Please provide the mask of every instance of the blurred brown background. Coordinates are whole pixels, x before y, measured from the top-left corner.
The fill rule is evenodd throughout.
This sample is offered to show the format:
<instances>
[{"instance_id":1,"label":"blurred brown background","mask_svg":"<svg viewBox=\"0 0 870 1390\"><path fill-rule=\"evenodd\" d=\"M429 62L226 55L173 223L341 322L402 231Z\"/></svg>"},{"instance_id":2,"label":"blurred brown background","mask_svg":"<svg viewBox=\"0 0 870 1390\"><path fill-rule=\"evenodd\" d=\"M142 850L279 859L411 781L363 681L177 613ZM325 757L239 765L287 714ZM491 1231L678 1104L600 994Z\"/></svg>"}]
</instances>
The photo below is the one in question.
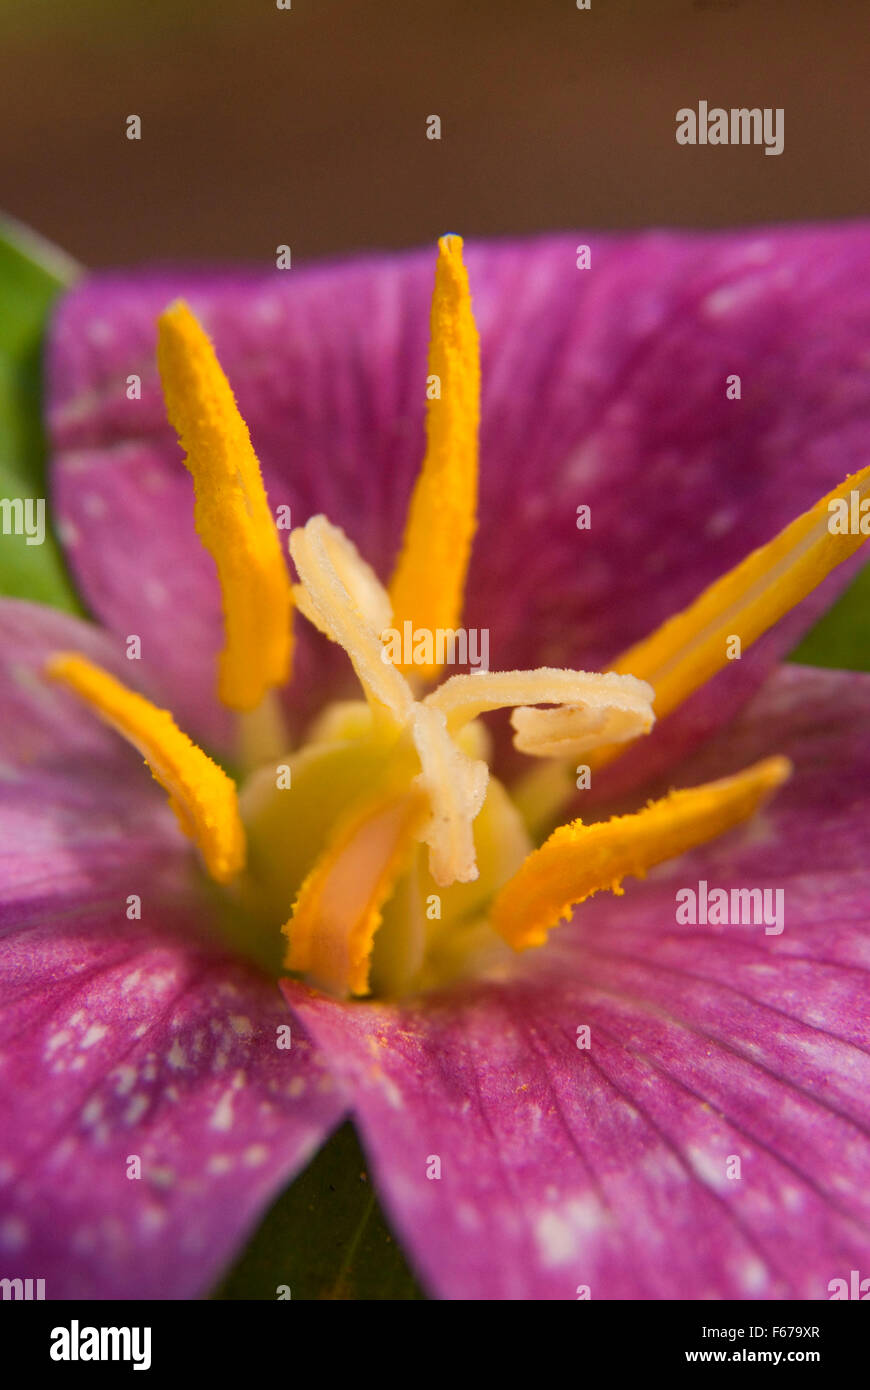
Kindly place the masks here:
<instances>
[{"instance_id":1,"label":"blurred brown background","mask_svg":"<svg viewBox=\"0 0 870 1390\"><path fill-rule=\"evenodd\" d=\"M294 0L288 12L262 0L0 0L0 206L91 265L185 258L274 260L276 244L287 242L297 260L346 250L427 242L446 229L479 236L565 228L727 224L861 215L867 211L870 3L863 0L592 0L591 11L577 11L575 0ZM785 150L779 157L764 156L763 147L679 147L675 141L675 112L704 98L712 104L785 107ZM426 116L436 112L444 123L441 143L425 139ZM133 112L143 119L142 141L125 138L125 117Z\"/></svg>"}]
</instances>

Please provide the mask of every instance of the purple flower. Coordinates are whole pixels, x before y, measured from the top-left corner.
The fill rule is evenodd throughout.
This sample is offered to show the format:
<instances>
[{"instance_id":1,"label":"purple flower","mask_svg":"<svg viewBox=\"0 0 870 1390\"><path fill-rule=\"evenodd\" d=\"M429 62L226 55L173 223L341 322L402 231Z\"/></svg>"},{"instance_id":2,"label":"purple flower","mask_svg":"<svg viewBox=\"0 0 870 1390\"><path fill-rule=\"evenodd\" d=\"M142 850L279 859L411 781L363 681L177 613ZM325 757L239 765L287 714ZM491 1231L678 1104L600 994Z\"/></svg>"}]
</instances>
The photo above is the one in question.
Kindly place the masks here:
<instances>
[{"instance_id":1,"label":"purple flower","mask_svg":"<svg viewBox=\"0 0 870 1390\"><path fill-rule=\"evenodd\" d=\"M274 275L153 273L89 278L62 303L50 353L53 506L79 587L104 630L25 602L2 603L0 790L3 980L0 1252L10 1273L45 1278L48 1297L191 1297L206 1291L270 1200L347 1113L357 1123L382 1203L430 1292L468 1298L819 1298L866 1259L868 1219L866 812L870 677L775 665L851 574L868 492L870 229L856 228L601 239L580 271L571 238L470 248L467 260L481 345L480 467L477 471L477 344L458 238L441 241L427 376L425 344L431 253ZM444 677L436 639L461 627L488 639L493 672ZM251 434L252 447L198 319L207 329ZM294 590L279 543L290 512ZM190 740L202 742L240 776L236 783ZM158 787L117 731L146 755ZM835 526L840 502L858 526Z\"/></svg>"}]
</instances>

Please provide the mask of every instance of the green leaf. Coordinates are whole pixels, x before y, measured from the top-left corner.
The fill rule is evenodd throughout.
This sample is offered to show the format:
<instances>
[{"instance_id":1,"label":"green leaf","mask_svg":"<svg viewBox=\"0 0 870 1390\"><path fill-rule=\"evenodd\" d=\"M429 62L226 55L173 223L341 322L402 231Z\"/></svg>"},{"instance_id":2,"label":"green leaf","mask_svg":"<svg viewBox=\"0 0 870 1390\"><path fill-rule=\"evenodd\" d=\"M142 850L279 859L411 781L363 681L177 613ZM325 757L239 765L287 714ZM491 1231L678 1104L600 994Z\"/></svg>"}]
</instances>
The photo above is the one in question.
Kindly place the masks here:
<instances>
[{"instance_id":1,"label":"green leaf","mask_svg":"<svg viewBox=\"0 0 870 1390\"><path fill-rule=\"evenodd\" d=\"M41 421L41 346L51 306L60 292L76 277L75 263L16 223L0 218L0 499L46 499L45 444ZM6 523L6 510L0 520L11 533L0 532L0 594L29 598L71 611L81 611L50 523L49 508L45 503L45 538L42 544L28 544L25 534L13 534L14 517Z\"/></svg>"},{"instance_id":2,"label":"green leaf","mask_svg":"<svg viewBox=\"0 0 870 1390\"><path fill-rule=\"evenodd\" d=\"M864 567L835 604L805 636L789 658L793 661L809 665L866 671L870 669L870 563Z\"/></svg>"},{"instance_id":3,"label":"green leaf","mask_svg":"<svg viewBox=\"0 0 870 1390\"><path fill-rule=\"evenodd\" d=\"M292 1300L416 1300L424 1297L381 1213L353 1127L347 1122L336 1132L303 1173L274 1203L244 1252L211 1297L222 1300L276 1300L279 1286L289 1286Z\"/></svg>"}]
</instances>

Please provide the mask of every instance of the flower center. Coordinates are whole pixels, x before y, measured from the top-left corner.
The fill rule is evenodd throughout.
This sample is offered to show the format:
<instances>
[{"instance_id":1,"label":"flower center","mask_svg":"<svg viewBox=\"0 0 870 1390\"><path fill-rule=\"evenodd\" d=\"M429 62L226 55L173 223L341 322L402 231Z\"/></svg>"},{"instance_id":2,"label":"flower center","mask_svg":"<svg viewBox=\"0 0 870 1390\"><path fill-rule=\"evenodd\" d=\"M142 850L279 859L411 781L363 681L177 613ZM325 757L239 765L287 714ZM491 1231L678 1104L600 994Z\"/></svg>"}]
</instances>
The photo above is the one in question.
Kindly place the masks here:
<instances>
[{"instance_id":1,"label":"flower center","mask_svg":"<svg viewBox=\"0 0 870 1390\"><path fill-rule=\"evenodd\" d=\"M215 560L227 634L218 672L218 696L239 714L241 747L260 751L238 796L232 779L154 706L76 653L56 655L46 669L142 752L211 877L224 887L219 920L233 943L274 973L293 972L337 996L399 995L500 963L505 952L543 944L550 928L588 897L710 838L750 816L790 773L786 759L772 757L719 782L676 792L634 814L595 824L572 821L534 849L538 830L553 821L572 791L575 759L600 767L642 736L723 666L734 634L746 648L858 546L864 537L832 532L827 522L833 499L870 493L870 469L856 474L602 674L551 668L459 674L442 681L434 655L421 666L392 663L388 633L406 629L430 635L457 629L477 514L478 344L460 238L440 241L431 318L429 375L440 387L427 401L427 447L391 585L386 589L346 534L319 514L291 533L289 548L300 581L292 586L249 435L209 340L185 305L172 305L161 318L158 357L168 409L194 480L197 532ZM327 706L299 750L286 751L272 694L290 675L293 607L327 639L344 647L365 699ZM515 746L540 767L509 791L489 772L490 740L481 716L511 707Z\"/></svg>"}]
</instances>

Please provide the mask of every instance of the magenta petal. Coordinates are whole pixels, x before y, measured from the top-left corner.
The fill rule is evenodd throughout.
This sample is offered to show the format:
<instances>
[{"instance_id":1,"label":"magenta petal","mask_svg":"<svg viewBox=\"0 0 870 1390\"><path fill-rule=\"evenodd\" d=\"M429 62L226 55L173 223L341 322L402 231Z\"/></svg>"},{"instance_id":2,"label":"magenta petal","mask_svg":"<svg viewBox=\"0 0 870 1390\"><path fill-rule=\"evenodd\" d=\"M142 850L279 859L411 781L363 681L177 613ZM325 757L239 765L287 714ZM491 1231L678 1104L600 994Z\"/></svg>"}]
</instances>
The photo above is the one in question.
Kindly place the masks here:
<instances>
[{"instance_id":1,"label":"magenta petal","mask_svg":"<svg viewBox=\"0 0 870 1390\"><path fill-rule=\"evenodd\" d=\"M4 949L1 966L4 1006L0 1028L0 1096L4 1116L0 1144L0 1251L5 1275L45 1279L46 1298L186 1298L204 1294L247 1236L269 1202L307 1161L341 1117L345 1104L303 1032L291 1019L276 987L239 964L184 941L198 924L186 914L150 900L146 888L141 926L105 912L20 931ZM292 1024L292 1048L278 1049L279 1030Z\"/></svg>"},{"instance_id":2,"label":"magenta petal","mask_svg":"<svg viewBox=\"0 0 870 1390\"><path fill-rule=\"evenodd\" d=\"M278 1048L279 1030L291 1022L275 985L217 953L207 936L214 905L201 888L189 845L138 755L40 673L49 654L73 647L130 679L114 640L83 623L30 603L0 603L0 967L0 1257L7 1276L46 1280L46 1297L182 1297L204 1292L276 1191L305 1163L344 1109L338 1091L295 1026L290 1050ZM129 894L140 898L142 921L127 919ZM141 1178L127 1176L132 1157L141 1159Z\"/></svg>"},{"instance_id":3,"label":"magenta petal","mask_svg":"<svg viewBox=\"0 0 870 1390\"><path fill-rule=\"evenodd\" d=\"M73 910L79 903L113 902L123 908L127 893L137 891L131 877L156 879L184 873L195 861L193 848L182 834L161 788L154 782L140 755L82 706L67 690L43 677L44 664L54 652L76 649L129 683L149 688L144 663L124 660L118 640L89 624L37 604L14 600L0 601L0 930L39 919L43 912Z\"/></svg>"},{"instance_id":4,"label":"magenta petal","mask_svg":"<svg viewBox=\"0 0 870 1390\"><path fill-rule=\"evenodd\" d=\"M625 898L597 897L539 953L523 957L515 976L400 1007L345 1008L286 984L285 995L352 1089L357 1116L377 1181L400 1235L432 1290L450 1298L575 1298L583 1285L597 1298L828 1298L830 1282L865 1264L870 1230L870 1044L866 1006L870 945L870 873L866 861L870 733L870 677L793 668L772 680L735 731L692 772L707 775L779 748L796 757L797 776L750 825L626 888ZM676 926L675 891L702 878L713 887L783 887L786 925L780 936L755 926ZM578 1028L591 1028L591 1048L578 1049ZM441 1179L427 1177L437 1156Z\"/></svg>"},{"instance_id":5,"label":"magenta petal","mask_svg":"<svg viewBox=\"0 0 870 1390\"><path fill-rule=\"evenodd\" d=\"M481 522L472 569L466 623L490 629L494 668L560 661L595 668L664 619L866 459L870 393L864 359L870 328L870 228L855 226L591 238L592 270L575 268L580 233L520 243L469 244L467 255L483 347ZM214 569L192 534L191 487L163 413L154 364L155 316L171 297L183 292L211 330L260 454L273 504L289 503L296 523L322 509L348 530L383 576L391 569L422 448L427 322L435 251L298 272L109 275L88 280L63 303L52 343L50 420L55 445L54 494L74 570L93 609L117 632L136 631L164 677L168 698L194 730L221 737L220 715L204 713L214 691L214 655L221 643ZM724 720L816 610L807 604L714 700L687 712L667 755L676 756L703 729ZM341 655L305 633L292 701L301 718L351 681ZM142 401L125 399L129 374L142 376ZM741 376L742 400L726 400L726 376ZM592 507L592 530L575 529L579 504Z\"/></svg>"}]
</instances>

